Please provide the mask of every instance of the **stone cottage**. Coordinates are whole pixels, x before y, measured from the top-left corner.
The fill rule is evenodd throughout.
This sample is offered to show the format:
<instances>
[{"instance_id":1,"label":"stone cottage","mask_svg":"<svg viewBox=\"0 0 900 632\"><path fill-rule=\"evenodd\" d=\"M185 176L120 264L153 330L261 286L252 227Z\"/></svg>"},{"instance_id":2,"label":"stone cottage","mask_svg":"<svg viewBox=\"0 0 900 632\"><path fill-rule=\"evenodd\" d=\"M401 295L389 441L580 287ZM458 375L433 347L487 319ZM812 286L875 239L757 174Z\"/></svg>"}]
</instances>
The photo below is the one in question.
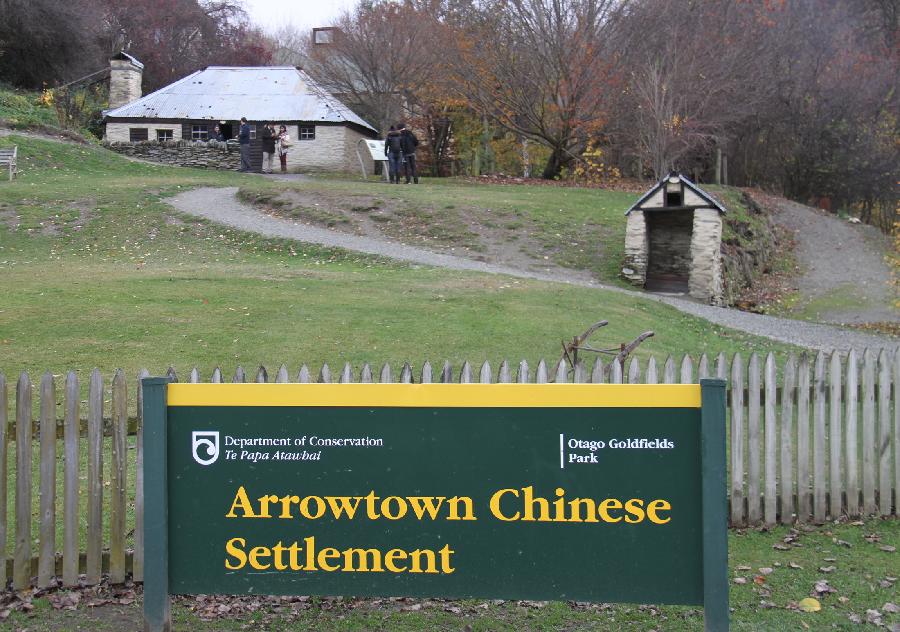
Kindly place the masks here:
<instances>
[{"instance_id":1,"label":"stone cottage","mask_svg":"<svg viewBox=\"0 0 900 632\"><path fill-rule=\"evenodd\" d=\"M111 60L110 86L111 108L103 113L106 126L104 139L111 143L134 143L144 141L208 141L218 124L226 139L237 138L240 117L246 117L251 125L251 161L257 171L262 165L261 126L267 122L286 125L293 144L288 154L288 171L344 171L358 173L357 143L362 139L377 138L377 131L314 81L310 76L296 67L207 67L142 98L140 92L141 63L122 52ZM373 172L372 160L365 154L367 171Z\"/></svg>"},{"instance_id":2,"label":"stone cottage","mask_svg":"<svg viewBox=\"0 0 900 632\"><path fill-rule=\"evenodd\" d=\"M627 220L623 276L634 284L654 291L683 293L712 304L721 304L723 299L722 263L721 258L722 216L727 210L709 194L680 174L672 172L657 183L626 211Z\"/></svg>"}]
</instances>

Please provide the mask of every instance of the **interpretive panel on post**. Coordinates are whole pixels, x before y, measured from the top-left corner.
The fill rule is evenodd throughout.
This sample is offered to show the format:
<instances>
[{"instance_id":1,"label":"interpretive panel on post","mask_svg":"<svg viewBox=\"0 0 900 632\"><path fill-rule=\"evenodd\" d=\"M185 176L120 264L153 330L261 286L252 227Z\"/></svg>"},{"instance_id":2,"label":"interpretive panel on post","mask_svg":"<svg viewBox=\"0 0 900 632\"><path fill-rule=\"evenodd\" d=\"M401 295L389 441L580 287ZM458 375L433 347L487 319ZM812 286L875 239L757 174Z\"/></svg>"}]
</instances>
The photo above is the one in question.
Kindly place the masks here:
<instances>
[{"instance_id":1,"label":"interpretive panel on post","mask_svg":"<svg viewBox=\"0 0 900 632\"><path fill-rule=\"evenodd\" d=\"M542 385L373 385L296 385L172 385L168 386L167 439L169 593L398 595L702 604L704 600L700 386Z\"/></svg>"}]
</instances>

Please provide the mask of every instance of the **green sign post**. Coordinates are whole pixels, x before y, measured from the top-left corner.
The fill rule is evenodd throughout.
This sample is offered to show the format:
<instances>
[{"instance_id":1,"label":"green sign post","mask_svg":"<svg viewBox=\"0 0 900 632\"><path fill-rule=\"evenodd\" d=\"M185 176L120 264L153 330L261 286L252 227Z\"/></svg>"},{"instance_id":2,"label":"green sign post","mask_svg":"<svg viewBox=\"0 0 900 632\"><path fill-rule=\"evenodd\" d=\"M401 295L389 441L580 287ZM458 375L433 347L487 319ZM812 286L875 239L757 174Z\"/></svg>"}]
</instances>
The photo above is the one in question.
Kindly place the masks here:
<instances>
[{"instance_id":1,"label":"green sign post","mask_svg":"<svg viewBox=\"0 0 900 632\"><path fill-rule=\"evenodd\" d=\"M423 596L689 604L704 605L707 630L728 630L724 381L703 379L700 385L491 384L171 384L164 378L144 379L145 562L144 607L147 631L170 630L169 594L349 594L363 596Z\"/></svg>"}]
</instances>

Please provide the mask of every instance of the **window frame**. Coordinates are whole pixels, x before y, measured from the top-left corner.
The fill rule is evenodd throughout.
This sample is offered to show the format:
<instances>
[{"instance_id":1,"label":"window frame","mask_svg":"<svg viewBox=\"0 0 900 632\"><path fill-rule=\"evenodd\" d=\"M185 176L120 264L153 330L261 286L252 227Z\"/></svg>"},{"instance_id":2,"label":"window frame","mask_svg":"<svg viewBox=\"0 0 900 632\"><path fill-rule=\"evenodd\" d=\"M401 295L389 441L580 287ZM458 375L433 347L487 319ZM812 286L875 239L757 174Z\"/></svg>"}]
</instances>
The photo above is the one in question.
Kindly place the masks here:
<instances>
[{"instance_id":1,"label":"window frame","mask_svg":"<svg viewBox=\"0 0 900 632\"><path fill-rule=\"evenodd\" d=\"M174 140L174 130L170 129L155 129L157 142L165 142ZM167 136L167 138L161 138L161 136Z\"/></svg>"},{"instance_id":2,"label":"window frame","mask_svg":"<svg viewBox=\"0 0 900 632\"><path fill-rule=\"evenodd\" d=\"M202 124L191 124L191 140L196 141L209 141L209 126Z\"/></svg>"},{"instance_id":3,"label":"window frame","mask_svg":"<svg viewBox=\"0 0 900 632\"><path fill-rule=\"evenodd\" d=\"M149 132L148 128L144 127L140 127L136 128L129 128L129 142L135 143L138 142L145 142L149 140ZM143 138L139 137L143 136Z\"/></svg>"},{"instance_id":4,"label":"window frame","mask_svg":"<svg viewBox=\"0 0 900 632\"><path fill-rule=\"evenodd\" d=\"M316 126L314 125L310 126L306 126L298 125L298 141L314 141L316 138L316 132L315 134ZM303 131L306 130L306 133Z\"/></svg>"}]
</instances>

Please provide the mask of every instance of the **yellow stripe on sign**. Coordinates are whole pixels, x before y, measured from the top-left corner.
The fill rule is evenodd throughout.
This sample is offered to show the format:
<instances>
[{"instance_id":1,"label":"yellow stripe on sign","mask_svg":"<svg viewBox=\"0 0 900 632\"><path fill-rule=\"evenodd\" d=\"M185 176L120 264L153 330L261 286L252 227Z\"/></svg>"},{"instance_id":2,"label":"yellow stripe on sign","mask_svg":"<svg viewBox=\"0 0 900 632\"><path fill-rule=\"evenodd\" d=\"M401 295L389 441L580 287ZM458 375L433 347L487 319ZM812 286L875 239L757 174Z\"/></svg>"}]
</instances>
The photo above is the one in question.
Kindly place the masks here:
<instances>
[{"instance_id":1,"label":"yellow stripe on sign","mask_svg":"<svg viewBox=\"0 0 900 632\"><path fill-rule=\"evenodd\" d=\"M607 407L640 408L701 408L701 389L699 385L537 384L217 384L192 384L174 383L167 386L168 406L226 406L395 407L442 407L515 408L567 407L574 408Z\"/></svg>"}]
</instances>

